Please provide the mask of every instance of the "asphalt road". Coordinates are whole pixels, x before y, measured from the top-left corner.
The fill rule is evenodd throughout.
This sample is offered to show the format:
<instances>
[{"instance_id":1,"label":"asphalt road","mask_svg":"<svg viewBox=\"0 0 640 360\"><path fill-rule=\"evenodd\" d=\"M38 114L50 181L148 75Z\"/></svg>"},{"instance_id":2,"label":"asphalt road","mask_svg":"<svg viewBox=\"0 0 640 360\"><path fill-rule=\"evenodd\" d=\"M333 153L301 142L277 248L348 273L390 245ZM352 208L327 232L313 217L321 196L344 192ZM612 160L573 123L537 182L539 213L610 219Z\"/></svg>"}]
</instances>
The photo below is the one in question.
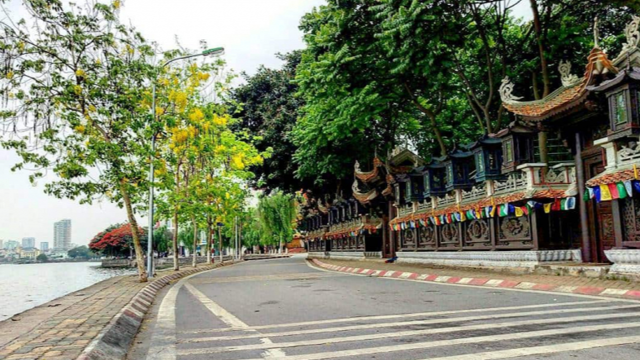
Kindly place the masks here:
<instances>
[{"instance_id":1,"label":"asphalt road","mask_svg":"<svg viewBox=\"0 0 640 360\"><path fill-rule=\"evenodd\" d=\"M640 359L640 302L572 295L563 295L520 290L495 289L367 277L329 272L310 267L303 258L252 261L203 273L187 278L164 290L156 300L129 355L128 359L246 359L278 359L301 360L324 359L443 359L452 360L521 358L526 359Z\"/></svg>"}]
</instances>

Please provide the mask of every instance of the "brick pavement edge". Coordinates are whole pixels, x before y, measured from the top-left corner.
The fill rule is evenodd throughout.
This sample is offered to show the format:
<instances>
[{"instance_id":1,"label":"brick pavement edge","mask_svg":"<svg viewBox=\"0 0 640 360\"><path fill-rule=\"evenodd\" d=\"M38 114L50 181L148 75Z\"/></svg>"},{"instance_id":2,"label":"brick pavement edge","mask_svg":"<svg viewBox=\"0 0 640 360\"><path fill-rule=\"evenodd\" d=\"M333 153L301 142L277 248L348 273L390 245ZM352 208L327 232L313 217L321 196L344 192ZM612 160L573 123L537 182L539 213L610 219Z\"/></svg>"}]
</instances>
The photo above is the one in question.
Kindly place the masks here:
<instances>
[{"instance_id":1,"label":"brick pavement edge","mask_svg":"<svg viewBox=\"0 0 640 360\"><path fill-rule=\"evenodd\" d=\"M328 270L366 276L375 277L397 278L402 279L416 281L449 283L453 284L489 287L510 288L530 290L577 294L640 300L640 291L634 290L609 289L602 287L572 286L566 286L554 284L542 284L499 279L473 278L463 278L446 276L442 276L435 274L421 274L417 273L387 270L381 270L358 268L328 264L314 258L309 260L315 265Z\"/></svg>"}]
</instances>

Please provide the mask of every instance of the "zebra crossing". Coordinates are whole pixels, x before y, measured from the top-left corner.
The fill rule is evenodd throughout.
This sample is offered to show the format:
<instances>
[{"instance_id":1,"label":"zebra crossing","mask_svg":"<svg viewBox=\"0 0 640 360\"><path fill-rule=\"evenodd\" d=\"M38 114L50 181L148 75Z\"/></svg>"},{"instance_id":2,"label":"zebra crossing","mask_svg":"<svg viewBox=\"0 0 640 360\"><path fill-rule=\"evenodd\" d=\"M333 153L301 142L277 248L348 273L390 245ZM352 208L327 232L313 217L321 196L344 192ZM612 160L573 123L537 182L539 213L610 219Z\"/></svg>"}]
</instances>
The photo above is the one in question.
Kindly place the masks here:
<instances>
[{"instance_id":1,"label":"zebra crossing","mask_svg":"<svg viewBox=\"0 0 640 360\"><path fill-rule=\"evenodd\" d=\"M147 359L209 359L232 360L282 359L293 360L350 359L388 359L407 360L440 359L452 360L525 358L534 359L551 356L587 356L596 351L614 351L624 355L618 359L640 358L640 302L598 298L574 298L552 299L548 302L522 305L473 307L451 310L432 309L428 311L350 316L301 321L249 324L241 319L251 317L248 311L226 309L208 295L201 282L185 279L172 288L173 296L165 296L159 310L159 314L173 313L173 316L158 317L152 343ZM201 315L204 322L218 325L190 328L176 324L175 313L178 292L185 303L190 302L193 308L207 309ZM295 278L294 274L284 274L280 280L275 274L268 277L268 286L277 287ZM329 277L319 278L300 274L309 281L338 281ZM313 311L315 301L323 301L321 297L299 304ZM359 278L368 281L386 282L391 280ZM256 288L256 296L262 296ZM292 295L283 293L283 297Z\"/></svg>"}]
</instances>

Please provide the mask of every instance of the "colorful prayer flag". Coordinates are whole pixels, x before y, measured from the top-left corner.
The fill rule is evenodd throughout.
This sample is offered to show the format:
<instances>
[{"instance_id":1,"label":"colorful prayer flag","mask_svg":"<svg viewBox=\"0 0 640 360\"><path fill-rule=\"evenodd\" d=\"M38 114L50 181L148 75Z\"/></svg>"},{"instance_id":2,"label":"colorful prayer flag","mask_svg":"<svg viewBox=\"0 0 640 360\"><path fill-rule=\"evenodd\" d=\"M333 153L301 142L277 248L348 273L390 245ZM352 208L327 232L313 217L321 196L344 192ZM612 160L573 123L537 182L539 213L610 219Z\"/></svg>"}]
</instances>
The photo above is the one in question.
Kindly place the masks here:
<instances>
[{"instance_id":1,"label":"colorful prayer flag","mask_svg":"<svg viewBox=\"0 0 640 360\"><path fill-rule=\"evenodd\" d=\"M597 202L600 203L602 201L601 196L601 188L598 186L597 186L592 189L594 194L594 196Z\"/></svg>"},{"instance_id":2,"label":"colorful prayer flag","mask_svg":"<svg viewBox=\"0 0 640 360\"><path fill-rule=\"evenodd\" d=\"M609 183L607 185L609 189L612 199L618 199L620 198L617 186L615 183Z\"/></svg>"},{"instance_id":3,"label":"colorful prayer flag","mask_svg":"<svg viewBox=\"0 0 640 360\"><path fill-rule=\"evenodd\" d=\"M629 180L628 180L624 182L625 189L627 194L629 197L633 197L633 191L632 182Z\"/></svg>"},{"instance_id":4,"label":"colorful prayer flag","mask_svg":"<svg viewBox=\"0 0 640 360\"><path fill-rule=\"evenodd\" d=\"M524 215L524 213L520 207L516 207L515 210L515 215L516 217L520 217Z\"/></svg>"},{"instance_id":5,"label":"colorful prayer flag","mask_svg":"<svg viewBox=\"0 0 640 360\"><path fill-rule=\"evenodd\" d=\"M601 185L599 186L600 190L600 195L601 201L607 201L612 200L612 198L610 190L608 186L606 185Z\"/></svg>"},{"instance_id":6,"label":"colorful prayer flag","mask_svg":"<svg viewBox=\"0 0 640 360\"><path fill-rule=\"evenodd\" d=\"M544 211L546 214L550 213L552 205L552 203L548 203L543 205L544 207Z\"/></svg>"},{"instance_id":7,"label":"colorful prayer flag","mask_svg":"<svg viewBox=\"0 0 640 360\"><path fill-rule=\"evenodd\" d=\"M626 189L623 183L622 182L618 182L616 185L618 191L619 197L619 199L623 199L627 197L627 194Z\"/></svg>"}]
</instances>

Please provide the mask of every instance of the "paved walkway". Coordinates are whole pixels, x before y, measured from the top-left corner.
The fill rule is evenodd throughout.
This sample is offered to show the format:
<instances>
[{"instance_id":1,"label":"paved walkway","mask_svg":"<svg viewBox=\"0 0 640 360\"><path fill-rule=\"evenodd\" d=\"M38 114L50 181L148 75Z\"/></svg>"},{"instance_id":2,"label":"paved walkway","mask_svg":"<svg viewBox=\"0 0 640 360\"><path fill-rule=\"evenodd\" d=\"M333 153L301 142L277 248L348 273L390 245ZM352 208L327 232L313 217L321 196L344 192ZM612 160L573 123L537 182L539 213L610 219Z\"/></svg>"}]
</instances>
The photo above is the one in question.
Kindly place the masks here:
<instances>
[{"instance_id":1,"label":"paved walkway","mask_svg":"<svg viewBox=\"0 0 640 360\"><path fill-rule=\"evenodd\" d=\"M148 283L141 283L137 281L137 275L131 275L112 278L35 308L13 317L16 321L9 319L0 323L0 359L7 360L45 359L50 360L75 359L90 342L131 299ZM173 269L158 271L158 277L172 273ZM184 267L180 270L186 270L192 267Z\"/></svg>"},{"instance_id":2,"label":"paved walkway","mask_svg":"<svg viewBox=\"0 0 640 360\"><path fill-rule=\"evenodd\" d=\"M321 271L308 265L303 258L249 262L185 278L162 292L143 324L128 359L186 360L215 359L220 360L259 359L308 360L340 359L359 360L419 360L423 359L456 360L502 359L523 356L527 359L640 359L640 302L620 299L496 288L461 286L445 283L420 282L352 275L333 271Z\"/></svg>"},{"instance_id":3,"label":"paved walkway","mask_svg":"<svg viewBox=\"0 0 640 360\"><path fill-rule=\"evenodd\" d=\"M448 276L454 278L467 278L498 279L520 283L525 283L546 284L560 286L583 287L614 289L622 289L634 291L640 291L640 281L610 280L595 278L572 276L563 276L528 274L515 274L498 271L492 271L480 269L469 269L449 268L416 264L400 264L394 263L388 264L381 261L351 261L322 259L321 262L327 264L354 268L390 271L410 272L421 274L431 274L441 276Z\"/></svg>"}]
</instances>

